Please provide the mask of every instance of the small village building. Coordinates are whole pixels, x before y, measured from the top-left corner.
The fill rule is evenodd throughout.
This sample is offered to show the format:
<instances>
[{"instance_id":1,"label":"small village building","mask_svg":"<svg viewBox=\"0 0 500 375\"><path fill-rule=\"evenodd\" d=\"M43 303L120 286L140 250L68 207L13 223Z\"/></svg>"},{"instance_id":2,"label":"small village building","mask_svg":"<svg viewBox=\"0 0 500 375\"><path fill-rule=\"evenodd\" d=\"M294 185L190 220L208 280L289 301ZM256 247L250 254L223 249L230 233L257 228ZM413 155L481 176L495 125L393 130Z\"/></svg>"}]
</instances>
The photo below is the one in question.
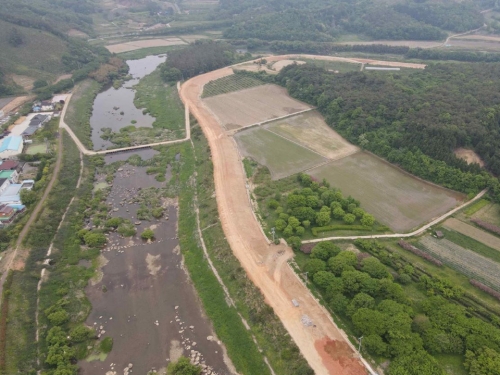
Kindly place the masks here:
<instances>
[{"instance_id":1,"label":"small village building","mask_svg":"<svg viewBox=\"0 0 500 375\"><path fill-rule=\"evenodd\" d=\"M29 126L41 127L44 123L50 120L50 115L44 114L37 114L31 118L29 124Z\"/></svg>"},{"instance_id":2,"label":"small village building","mask_svg":"<svg viewBox=\"0 0 500 375\"><path fill-rule=\"evenodd\" d=\"M0 159L6 159L15 156L22 153L23 147L23 140L21 136L10 136L3 139L0 146Z\"/></svg>"},{"instance_id":3,"label":"small village building","mask_svg":"<svg viewBox=\"0 0 500 375\"><path fill-rule=\"evenodd\" d=\"M4 193L11 184L11 180L10 182L9 179L5 178L0 178L0 195Z\"/></svg>"},{"instance_id":4,"label":"small village building","mask_svg":"<svg viewBox=\"0 0 500 375\"><path fill-rule=\"evenodd\" d=\"M22 188L22 184L10 184L0 197L0 204L11 205L18 205L22 204L22 202L20 196L20 192Z\"/></svg>"},{"instance_id":5,"label":"small village building","mask_svg":"<svg viewBox=\"0 0 500 375\"><path fill-rule=\"evenodd\" d=\"M54 108L54 106L50 100L46 100L41 102L41 111L52 111Z\"/></svg>"},{"instance_id":6,"label":"small village building","mask_svg":"<svg viewBox=\"0 0 500 375\"><path fill-rule=\"evenodd\" d=\"M444 237L444 235L442 231L435 231L435 236L439 239L445 238Z\"/></svg>"},{"instance_id":7,"label":"small village building","mask_svg":"<svg viewBox=\"0 0 500 375\"><path fill-rule=\"evenodd\" d=\"M0 227L4 227L7 226L13 222L18 213L20 213L24 211L25 210L25 206L21 204L22 205L6 205L2 204L4 205L0 205Z\"/></svg>"},{"instance_id":8,"label":"small village building","mask_svg":"<svg viewBox=\"0 0 500 375\"><path fill-rule=\"evenodd\" d=\"M19 173L16 171L18 170L7 170L3 171L0 171L0 180L5 178L6 179L10 181L12 183L17 183L18 181Z\"/></svg>"},{"instance_id":9,"label":"small village building","mask_svg":"<svg viewBox=\"0 0 500 375\"><path fill-rule=\"evenodd\" d=\"M21 189L32 190L33 186L34 188L35 181L31 179L26 179L28 180L23 180L21 186L22 184Z\"/></svg>"},{"instance_id":10,"label":"small village building","mask_svg":"<svg viewBox=\"0 0 500 375\"><path fill-rule=\"evenodd\" d=\"M20 164L19 163L19 162L12 160L3 160L5 161L0 161L0 171L7 170L14 170L19 171Z\"/></svg>"}]
</instances>

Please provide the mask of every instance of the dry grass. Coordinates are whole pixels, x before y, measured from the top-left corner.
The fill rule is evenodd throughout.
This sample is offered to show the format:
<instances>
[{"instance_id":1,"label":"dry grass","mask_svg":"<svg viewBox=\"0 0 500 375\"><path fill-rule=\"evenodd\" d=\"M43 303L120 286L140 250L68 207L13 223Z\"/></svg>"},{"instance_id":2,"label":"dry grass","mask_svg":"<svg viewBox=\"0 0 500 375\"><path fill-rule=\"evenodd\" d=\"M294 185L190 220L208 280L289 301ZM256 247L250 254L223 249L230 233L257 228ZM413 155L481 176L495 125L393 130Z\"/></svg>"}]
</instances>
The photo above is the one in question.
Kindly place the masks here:
<instances>
[{"instance_id":1,"label":"dry grass","mask_svg":"<svg viewBox=\"0 0 500 375\"><path fill-rule=\"evenodd\" d=\"M276 118L311 108L310 106L294 99L288 96L285 89L275 85L265 85L204 99L203 101L218 119L219 123L227 129L235 129Z\"/></svg>"},{"instance_id":2,"label":"dry grass","mask_svg":"<svg viewBox=\"0 0 500 375\"><path fill-rule=\"evenodd\" d=\"M265 128L290 140L315 151L328 159L336 160L356 152L359 149L344 139L336 132L327 126L321 115L315 111L302 114L273 122L265 125Z\"/></svg>"},{"instance_id":3,"label":"dry grass","mask_svg":"<svg viewBox=\"0 0 500 375\"><path fill-rule=\"evenodd\" d=\"M285 67L294 64L296 64L301 65L306 63L304 61L290 60L282 60L277 62L272 65L272 68L278 72L282 70Z\"/></svg>"},{"instance_id":4,"label":"dry grass","mask_svg":"<svg viewBox=\"0 0 500 375\"><path fill-rule=\"evenodd\" d=\"M448 218L443 224L444 227L451 229L473 239L474 239L494 249L500 251L500 238L484 231L478 228L458 220L454 218Z\"/></svg>"},{"instance_id":5,"label":"dry grass","mask_svg":"<svg viewBox=\"0 0 500 375\"><path fill-rule=\"evenodd\" d=\"M389 226L393 230L397 232L406 232L441 215L457 205L464 198L462 194L456 193L425 182L414 177L383 161L376 157L366 153L357 153L307 172L320 181L324 178L335 187L340 188L345 196L350 195L360 200L362 208L375 216L378 221Z\"/></svg>"}]
</instances>

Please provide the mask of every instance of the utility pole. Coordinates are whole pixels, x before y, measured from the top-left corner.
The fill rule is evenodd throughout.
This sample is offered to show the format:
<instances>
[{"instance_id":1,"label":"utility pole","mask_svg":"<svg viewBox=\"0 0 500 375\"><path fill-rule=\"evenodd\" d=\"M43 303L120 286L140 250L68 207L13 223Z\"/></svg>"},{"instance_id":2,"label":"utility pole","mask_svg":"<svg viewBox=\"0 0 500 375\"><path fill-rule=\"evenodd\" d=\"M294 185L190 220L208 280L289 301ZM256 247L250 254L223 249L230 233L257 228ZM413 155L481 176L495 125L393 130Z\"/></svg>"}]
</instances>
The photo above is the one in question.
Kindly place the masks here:
<instances>
[{"instance_id":1,"label":"utility pole","mask_svg":"<svg viewBox=\"0 0 500 375\"><path fill-rule=\"evenodd\" d=\"M361 355L360 351L361 349L361 347L363 336L362 336L358 339L359 341L358 353Z\"/></svg>"},{"instance_id":2,"label":"utility pole","mask_svg":"<svg viewBox=\"0 0 500 375\"><path fill-rule=\"evenodd\" d=\"M305 282L307 286L308 278L308 272L306 272L304 273L305 277Z\"/></svg>"},{"instance_id":3,"label":"utility pole","mask_svg":"<svg viewBox=\"0 0 500 375\"><path fill-rule=\"evenodd\" d=\"M274 227L272 228L271 229L271 233L273 237L273 244L275 241L275 227Z\"/></svg>"}]
</instances>

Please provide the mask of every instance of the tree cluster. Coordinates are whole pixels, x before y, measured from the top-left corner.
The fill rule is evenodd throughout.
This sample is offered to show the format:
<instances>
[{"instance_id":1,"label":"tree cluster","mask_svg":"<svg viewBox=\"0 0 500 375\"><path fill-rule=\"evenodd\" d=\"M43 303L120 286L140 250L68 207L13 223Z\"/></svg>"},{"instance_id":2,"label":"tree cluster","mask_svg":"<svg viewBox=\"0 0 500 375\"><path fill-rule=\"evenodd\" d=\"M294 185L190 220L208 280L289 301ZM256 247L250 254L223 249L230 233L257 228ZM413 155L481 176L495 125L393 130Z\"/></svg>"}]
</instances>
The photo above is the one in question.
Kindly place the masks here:
<instances>
[{"instance_id":1,"label":"tree cluster","mask_svg":"<svg viewBox=\"0 0 500 375\"><path fill-rule=\"evenodd\" d=\"M274 225L277 231L281 233L285 238L296 237L302 237L307 229L313 226L324 227L330 224L333 219L349 226L359 222L362 226L371 227L375 224L375 218L359 207L360 202L349 196L346 199L339 190L331 187L325 180L320 184L312 180L310 176L306 174L298 174L298 179L303 188L295 190L284 196L279 195L267 201L268 207L274 210L278 218L275 220Z\"/></svg>"},{"instance_id":2,"label":"tree cluster","mask_svg":"<svg viewBox=\"0 0 500 375\"><path fill-rule=\"evenodd\" d=\"M373 355L391 359L388 371L389 375L412 374L425 375L445 374L433 355L444 354L466 357L464 364L469 370L477 368L477 374L492 374L499 362L500 329L480 319L470 316L465 308L440 296L431 296L417 303L409 300L401 284L412 283L413 268L407 265L398 277L399 283L394 282L394 277L380 260L363 253L357 255L350 251L343 251L331 242L321 242L313 248L309 259L304 266L304 270L319 289L333 311L351 322L356 334L363 336L362 347ZM425 282L430 280L426 275L417 286L426 288ZM372 246L366 242L365 246Z\"/></svg>"},{"instance_id":3,"label":"tree cluster","mask_svg":"<svg viewBox=\"0 0 500 375\"><path fill-rule=\"evenodd\" d=\"M160 66L162 79L167 82L182 79L187 79L193 76L223 67L234 63L240 60L241 56L236 53L230 45L221 42L207 41L196 41L195 43L186 48L169 52L168 60Z\"/></svg>"}]
</instances>

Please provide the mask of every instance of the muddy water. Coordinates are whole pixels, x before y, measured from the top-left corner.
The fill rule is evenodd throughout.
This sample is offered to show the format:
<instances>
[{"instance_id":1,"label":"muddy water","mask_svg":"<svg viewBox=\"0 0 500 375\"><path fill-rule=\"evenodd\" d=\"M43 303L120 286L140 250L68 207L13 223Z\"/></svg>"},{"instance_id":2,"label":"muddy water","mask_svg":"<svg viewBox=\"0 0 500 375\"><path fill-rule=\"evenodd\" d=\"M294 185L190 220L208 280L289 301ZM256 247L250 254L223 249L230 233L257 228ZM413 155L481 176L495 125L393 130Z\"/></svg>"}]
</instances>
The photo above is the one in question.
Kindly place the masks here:
<instances>
[{"instance_id":1,"label":"muddy water","mask_svg":"<svg viewBox=\"0 0 500 375\"><path fill-rule=\"evenodd\" d=\"M129 67L129 73L133 79L127 81L118 89L111 87L98 94L94 102L92 115L90 121L92 132L91 138L94 146L94 150L98 150L107 148L113 144L111 142L101 139L102 128L110 128L115 132L124 127L131 125L133 120L137 121L134 125L136 127L152 127L155 118L147 114L143 114L141 109L136 108L133 102L135 94L135 90L132 87L138 83L140 79L154 71L160 64L166 60L166 55L160 55L156 56L149 56L143 59L126 61Z\"/></svg>"},{"instance_id":2,"label":"muddy water","mask_svg":"<svg viewBox=\"0 0 500 375\"><path fill-rule=\"evenodd\" d=\"M144 221L137 227L139 235L146 227L154 227L156 240L149 244L145 242L137 235L130 239L124 239L115 233L110 234L108 245L101 253L106 258L101 281L88 286L86 291L92 305L92 311L85 324L94 328L101 337L111 336L114 340L113 349L104 361L80 362L81 374L90 375L108 375L123 374L126 367L132 364L133 374L145 374L152 369L160 370L182 354L188 357L194 355L213 372L204 371L203 374L231 374L225 361L223 350L212 330L183 266L177 240L177 209L175 200L164 202L169 209L164 218L150 222ZM113 215L136 220L137 204L120 204L136 194L139 188L162 187L161 183L145 173L145 169L126 165L117 172L108 201L114 209Z\"/></svg>"}]
</instances>

